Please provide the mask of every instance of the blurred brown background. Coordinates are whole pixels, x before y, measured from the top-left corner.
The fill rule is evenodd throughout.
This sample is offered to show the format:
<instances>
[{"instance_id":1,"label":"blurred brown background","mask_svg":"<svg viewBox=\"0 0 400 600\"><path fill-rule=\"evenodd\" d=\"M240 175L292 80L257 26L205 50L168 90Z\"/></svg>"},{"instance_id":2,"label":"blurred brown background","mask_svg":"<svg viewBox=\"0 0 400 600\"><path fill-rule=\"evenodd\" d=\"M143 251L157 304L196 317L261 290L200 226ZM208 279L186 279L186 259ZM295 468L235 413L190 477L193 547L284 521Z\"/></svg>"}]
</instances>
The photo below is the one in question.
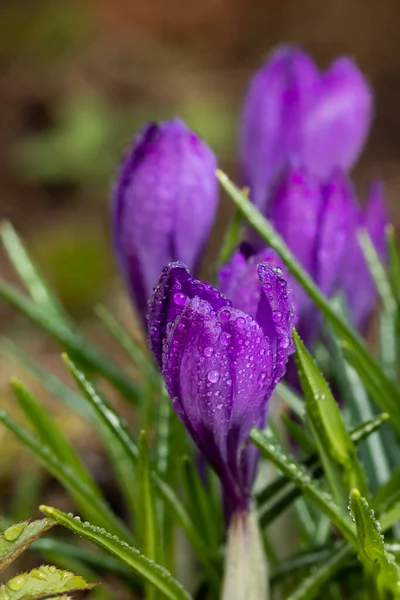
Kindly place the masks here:
<instances>
[{"instance_id":1,"label":"blurred brown background","mask_svg":"<svg viewBox=\"0 0 400 600\"><path fill-rule=\"evenodd\" d=\"M27 244L58 291L67 308L110 353L116 351L91 315L94 303L105 299L122 320L131 314L116 275L109 236L109 198L116 165L133 134L148 119L168 118L177 114L203 135L220 157L221 165L235 177L238 114L249 77L275 43L298 43L313 54L323 68L338 54L353 55L375 88L376 108L372 134L354 174L363 193L369 178L383 178L393 220L399 223L400 99L400 47L398 35L400 4L398 0L205 0L2 0L0 19L0 217L10 219L27 240ZM12 336L52 370L63 372L56 347L0 302L0 322L2 333ZM0 365L0 402L8 402L7 382L18 368L2 357ZM0 446L20 458L20 451L0 428ZM0 256L1 275L13 278L4 256ZM71 434L80 440L81 426L75 419L70 426ZM10 474L3 459L0 463L0 480L4 482ZM225 226L227 201L221 210L218 227ZM64 429L70 421L62 414ZM20 464L30 467L21 457Z\"/></svg>"}]
</instances>

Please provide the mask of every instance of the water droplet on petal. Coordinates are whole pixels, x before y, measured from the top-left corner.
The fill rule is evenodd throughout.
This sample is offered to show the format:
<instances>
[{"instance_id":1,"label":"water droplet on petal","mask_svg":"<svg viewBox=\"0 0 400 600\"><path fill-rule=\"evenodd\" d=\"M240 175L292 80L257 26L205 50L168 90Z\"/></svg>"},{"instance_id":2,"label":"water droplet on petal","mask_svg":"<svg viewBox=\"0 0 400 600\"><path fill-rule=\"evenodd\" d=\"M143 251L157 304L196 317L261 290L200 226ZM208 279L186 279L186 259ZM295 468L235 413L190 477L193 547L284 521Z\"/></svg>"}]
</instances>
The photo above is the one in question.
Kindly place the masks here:
<instances>
[{"instance_id":1,"label":"water droplet on petal","mask_svg":"<svg viewBox=\"0 0 400 600\"><path fill-rule=\"evenodd\" d=\"M282 318L282 313L279 311L273 311L272 314L272 318L275 323L277 323L281 322Z\"/></svg>"},{"instance_id":2,"label":"water droplet on petal","mask_svg":"<svg viewBox=\"0 0 400 600\"><path fill-rule=\"evenodd\" d=\"M243 328L245 326L246 322L244 318L242 317L238 317L235 322L238 328Z\"/></svg>"},{"instance_id":3,"label":"water droplet on petal","mask_svg":"<svg viewBox=\"0 0 400 600\"><path fill-rule=\"evenodd\" d=\"M211 347L206 347L203 352L206 357L211 357L213 353L213 348Z\"/></svg>"},{"instance_id":4,"label":"water droplet on petal","mask_svg":"<svg viewBox=\"0 0 400 600\"><path fill-rule=\"evenodd\" d=\"M263 289L265 293L267 293L271 291L272 287L273 286L269 283L265 283L263 286Z\"/></svg>"},{"instance_id":5,"label":"water droplet on petal","mask_svg":"<svg viewBox=\"0 0 400 600\"><path fill-rule=\"evenodd\" d=\"M279 345L283 348L288 348L290 343L290 341L288 337L287 336L283 336L280 341Z\"/></svg>"},{"instance_id":6,"label":"water droplet on petal","mask_svg":"<svg viewBox=\"0 0 400 600\"><path fill-rule=\"evenodd\" d=\"M277 276L280 277L282 276L283 272L281 268L280 267L276 267L273 269Z\"/></svg>"},{"instance_id":7,"label":"water droplet on petal","mask_svg":"<svg viewBox=\"0 0 400 600\"><path fill-rule=\"evenodd\" d=\"M229 346L231 343L231 339L232 337L230 333L226 332L221 332L219 339L220 343L225 346Z\"/></svg>"},{"instance_id":8,"label":"water droplet on petal","mask_svg":"<svg viewBox=\"0 0 400 600\"><path fill-rule=\"evenodd\" d=\"M219 317L221 321L225 322L229 321L231 317L231 313L229 310L225 309L224 309L219 313Z\"/></svg>"},{"instance_id":9,"label":"water droplet on petal","mask_svg":"<svg viewBox=\"0 0 400 600\"><path fill-rule=\"evenodd\" d=\"M182 306L185 304L187 297L186 295L180 292L176 292L173 297L174 303L180 306Z\"/></svg>"},{"instance_id":10,"label":"water droplet on petal","mask_svg":"<svg viewBox=\"0 0 400 600\"><path fill-rule=\"evenodd\" d=\"M207 375L207 379L212 383L216 383L219 379L220 374L219 373L219 372L215 370L210 370Z\"/></svg>"}]
</instances>

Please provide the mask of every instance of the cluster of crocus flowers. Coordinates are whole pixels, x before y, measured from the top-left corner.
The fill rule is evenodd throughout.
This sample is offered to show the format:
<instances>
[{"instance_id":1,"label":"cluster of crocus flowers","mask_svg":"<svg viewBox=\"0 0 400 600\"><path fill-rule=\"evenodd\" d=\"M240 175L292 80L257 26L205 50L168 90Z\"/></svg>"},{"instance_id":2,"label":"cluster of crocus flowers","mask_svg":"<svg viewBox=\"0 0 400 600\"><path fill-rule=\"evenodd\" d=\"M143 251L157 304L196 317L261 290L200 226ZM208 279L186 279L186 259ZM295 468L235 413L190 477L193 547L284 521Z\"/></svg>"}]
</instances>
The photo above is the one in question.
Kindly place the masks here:
<instances>
[{"instance_id":1,"label":"cluster of crocus flowers","mask_svg":"<svg viewBox=\"0 0 400 600\"><path fill-rule=\"evenodd\" d=\"M219 272L218 290L194 277L213 223L217 204L216 158L206 144L178 120L147 126L137 138L124 163L116 186L114 206L114 239L121 272L144 323L147 312L150 347L162 373L172 404L197 446L220 478L230 534L243 530L237 516L251 514L251 490L256 473L257 451L247 440L252 427L265 425L269 400L284 372L293 347L292 328L295 324L308 345L315 341L321 318L302 288L286 274L278 256L253 235L251 244L243 243ZM361 209L347 174L362 149L371 123L372 93L354 62L345 58L335 61L327 72L321 74L312 60L298 48L279 48L252 79L245 103L241 128L241 162L244 184L249 187L251 200L269 220L326 296L331 297L338 291L343 292L353 324L362 329L375 301L375 289L356 235L361 227L367 231L381 259L385 259L385 226L388 221L380 185L371 188L366 209ZM234 587L226 584L224 598L263 600L265 591L262 582L254 593L235 593ZM250 552L246 565L252 570Z\"/></svg>"}]
</instances>

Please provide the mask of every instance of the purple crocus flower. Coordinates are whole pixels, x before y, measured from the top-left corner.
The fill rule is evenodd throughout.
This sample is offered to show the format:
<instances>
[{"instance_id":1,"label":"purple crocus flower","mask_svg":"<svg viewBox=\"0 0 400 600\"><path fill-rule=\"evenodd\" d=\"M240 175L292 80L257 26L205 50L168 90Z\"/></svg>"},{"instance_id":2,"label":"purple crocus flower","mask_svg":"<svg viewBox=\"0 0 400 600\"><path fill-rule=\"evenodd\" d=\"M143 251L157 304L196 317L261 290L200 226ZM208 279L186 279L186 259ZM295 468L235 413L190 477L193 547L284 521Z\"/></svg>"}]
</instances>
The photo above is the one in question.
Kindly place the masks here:
<instances>
[{"instance_id":1,"label":"purple crocus flower","mask_svg":"<svg viewBox=\"0 0 400 600\"><path fill-rule=\"evenodd\" d=\"M357 327L362 328L375 303L376 297L374 285L358 241L358 230L365 226L380 257L384 262L386 254L385 227L388 221L381 187L376 185L371 188L370 198L365 211L360 208L353 187L346 177L337 170L326 183L321 185L316 177L303 169L289 169L273 193L267 211L267 216L302 265L310 274L325 295L330 298L339 288L344 291L352 321ZM316 310L304 291L297 283L292 282L293 298L299 320L298 328L307 343L311 344L318 329L319 321Z\"/></svg>"},{"instance_id":2,"label":"purple crocus flower","mask_svg":"<svg viewBox=\"0 0 400 600\"><path fill-rule=\"evenodd\" d=\"M203 249L213 224L218 198L217 180L215 176L216 162L215 156L206 144L179 120L175 119L169 122L148 124L136 139L124 162L116 185L113 208L114 228L114 239L119 265L130 293L145 323L147 301L164 265L173 260L183 260L192 269L197 270Z\"/></svg>"},{"instance_id":3,"label":"purple crocus flower","mask_svg":"<svg viewBox=\"0 0 400 600\"><path fill-rule=\"evenodd\" d=\"M333 63L327 72L320 73L312 59L300 49L282 46L278 48L253 77L245 100L241 123L240 154L244 184L250 188L250 197L259 209L263 212L268 201L271 188L288 163L304 166L314 175L325 180L335 167L347 172L356 160L364 143L371 123L372 103L372 92L362 74L353 61L347 58L340 58Z\"/></svg>"},{"instance_id":4,"label":"purple crocus flower","mask_svg":"<svg viewBox=\"0 0 400 600\"><path fill-rule=\"evenodd\" d=\"M211 286L193 278L184 263L176 262L166 266L150 301L149 326L149 338L152 351L161 369L174 408L204 456L217 473L221 481L228 519L233 513L248 509L257 460L257 450L246 442L252 426L264 426L268 401L285 370L289 354L293 351L292 336L293 313L289 293L279 272L263 261L256 266L261 289L255 316L234 307L231 301Z\"/></svg>"}]
</instances>

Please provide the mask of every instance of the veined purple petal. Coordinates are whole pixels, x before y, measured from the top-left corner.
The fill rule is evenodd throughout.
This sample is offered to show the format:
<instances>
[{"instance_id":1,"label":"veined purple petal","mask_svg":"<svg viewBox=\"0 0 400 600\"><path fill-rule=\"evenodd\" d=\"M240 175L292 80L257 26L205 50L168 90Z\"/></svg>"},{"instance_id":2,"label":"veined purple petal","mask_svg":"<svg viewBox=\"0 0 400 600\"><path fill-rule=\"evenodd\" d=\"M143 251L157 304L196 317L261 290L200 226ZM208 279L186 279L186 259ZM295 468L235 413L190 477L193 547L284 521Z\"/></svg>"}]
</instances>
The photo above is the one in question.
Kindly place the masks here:
<instances>
[{"instance_id":1,"label":"veined purple petal","mask_svg":"<svg viewBox=\"0 0 400 600\"><path fill-rule=\"evenodd\" d=\"M279 175L290 157L299 154L301 140L299 136L301 122L310 106L319 85L319 73L313 61L307 54L296 48L286 47L279 47L259 70L252 80L245 100L241 124L241 137L240 144L243 179L244 185L250 186L250 197L261 211L265 208L270 187Z\"/></svg>"},{"instance_id":2,"label":"veined purple petal","mask_svg":"<svg viewBox=\"0 0 400 600\"><path fill-rule=\"evenodd\" d=\"M185 264L181 262L175 262L167 265L162 271L160 279L149 302L149 321L148 326L150 347L161 369L162 366L162 344L168 332L174 324L177 318L182 312L188 300L197 297L208 302L212 309L216 311L225 306L230 306L232 303L210 285L193 278Z\"/></svg>"},{"instance_id":3,"label":"veined purple petal","mask_svg":"<svg viewBox=\"0 0 400 600\"><path fill-rule=\"evenodd\" d=\"M218 288L220 292L224 294L231 300L234 307L240 309L255 318L258 306L261 292L261 284L257 269L257 265L261 262L266 262L272 267L283 269L283 264L280 258L274 250L269 247L259 251L249 244L243 243L233 255L229 262L222 266L219 272L219 281Z\"/></svg>"},{"instance_id":4,"label":"veined purple petal","mask_svg":"<svg viewBox=\"0 0 400 600\"><path fill-rule=\"evenodd\" d=\"M184 260L192 270L198 266L202 251L212 226L218 199L217 182L215 175L216 161L212 151L178 119L169 122L148 125L134 142L131 150L126 158L116 185L114 204L114 239L119 264L126 283L143 319L147 310L147 299L157 281L162 267L172 260Z\"/></svg>"},{"instance_id":5,"label":"veined purple petal","mask_svg":"<svg viewBox=\"0 0 400 600\"><path fill-rule=\"evenodd\" d=\"M358 241L358 233L363 227L367 231L374 245L381 260L385 263L387 253L385 230L389 221L384 199L382 186L378 184L373 184L370 190L367 207L365 212L358 209L358 216L355 228L347 246L347 254L342 277L342 284L344 288L352 320L356 327L360 329L364 327L376 301L376 288Z\"/></svg>"},{"instance_id":6,"label":"veined purple petal","mask_svg":"<svg viewBox=\"0 0 400 600\"><path fill-rule=\"evenodd\" d=\"M353 61L347 58L341 58L335 62L327 72L322 76L320 89L312 108L303 119L301 135L303 143L303 163L318 177L325 179L330 175L334 167L347 171L351 168L358 156L365 142L370 127L372 115L372 93L368 84L360 71Z\"/></svg>"}]
</instances>

